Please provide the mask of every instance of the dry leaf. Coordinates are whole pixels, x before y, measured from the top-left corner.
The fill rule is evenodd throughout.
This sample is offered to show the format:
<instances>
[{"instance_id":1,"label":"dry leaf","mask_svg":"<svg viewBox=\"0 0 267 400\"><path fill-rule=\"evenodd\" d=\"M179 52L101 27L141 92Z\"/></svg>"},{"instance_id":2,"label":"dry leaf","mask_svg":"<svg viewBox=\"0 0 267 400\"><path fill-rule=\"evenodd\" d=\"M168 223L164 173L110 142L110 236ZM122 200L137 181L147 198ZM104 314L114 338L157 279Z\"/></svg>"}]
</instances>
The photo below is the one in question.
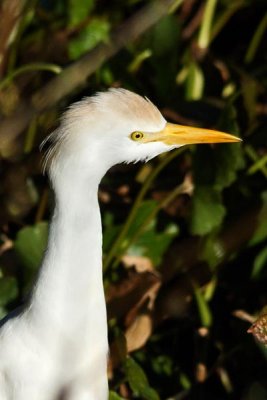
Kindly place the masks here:
<instances>
[{"instance_id":1,"label":"dry leaf","mask_svg":"<svg viewBox=\"0 0 267 400\"><path fill-rule=\"evenodd\" d=\"M255 320L255 317L243 310L235 310L232 314L236 317L242 320L247 321L251 323Z\"/></svg>"},{"instance_id":2,"label":"dry leaf","mask_svg":"<svg viewBox=\"0 0 267 400\"><path fill-rule=\"evenodd\" d=\"M154 308L155 299L156 299L158 291L161 285L160 281L154 283L154 285L150 287L137 304L131 309L126 318L126 325L129 324L129 328L126 330L125 334L127 345L127 349L129 353L140 348L143 347L151 335L152 333L153 326L151 313Z\"/></svg>"},{"instance_id":3,"label":"dry leaf","mask_svg":"<svg viewBox=\"0 0 267 400\"><path fill-rule=\"evenodd\" d=\"M151 288L160 281L161 283L161 279L153 273L150 272L138 273L130 269L128 279L123 279L118 283L110 286L107 291L106 296L107 303L108 309L108 314L109 318L120 318L122 317L136 306L140 304L140 299L142 304L145 295L147 299L147 294Z\"/></svg>"},{"instance_id":4,"label":"dry leaf","mask_svg":"<svg viewBox=\"0 0 267 400\"><path fill-rule=\"evenodd\" d=\"M148 271L152 271L154 270L153 265L151 261L148 257L142 256L125 255L122 257L122 261L127 269L128 268L134 267L135 269L138 273L142 273Z\"/></svg>"},{"instance_id":5,"label":"dry leaf","mask_svg":"<svg viewBox=\"0 0 267 400\"><path fill-rule=\"evenodd\" d=\"M126 339L127 343L127 348L128 352L131 352L143 347L151 335L152 331L152 320L150 315L146 314L142 314L137 316L135 320L132 324L127 330L125 334Z\"/></svg>"},{"instance_id":6,"label":"dry leaf","mask_svg":"<svg viewBox=\"0 0 267 400\"><path fill-rule=\"evenodd\" d=\"M256 320L248 330L247 332L250 333L254 334L253 335L257 340L265 345L267 345L267 314L263 314Z\"/></svg>"}]
</instances>

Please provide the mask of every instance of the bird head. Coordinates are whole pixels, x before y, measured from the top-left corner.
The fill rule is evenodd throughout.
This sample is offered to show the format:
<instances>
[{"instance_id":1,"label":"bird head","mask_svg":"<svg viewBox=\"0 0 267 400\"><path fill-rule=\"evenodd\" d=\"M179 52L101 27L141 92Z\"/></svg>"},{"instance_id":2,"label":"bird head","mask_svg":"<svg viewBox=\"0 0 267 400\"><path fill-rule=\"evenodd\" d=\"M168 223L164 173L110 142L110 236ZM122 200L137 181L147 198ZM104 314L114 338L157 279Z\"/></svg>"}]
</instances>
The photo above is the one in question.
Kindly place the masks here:
<instances>
[{"instance_id":1,"label":"bird head","mask_svg":"<svg viewBox=\"0 0 267 400\"><path fill-rule=\"evenodd\" d=\"M241 140L232 135L216 131L168 123L157 108L151 101L125 89L111 89L106 92L102 92L73 104L62 117L60 126L50 137L52 145L47 154L46 161L52 160L50 170L57 169L66 165L71 165L71 168L92 168L102 175L113 165L123 162L127 163L141 161L146 161L162 153L187 144L208 143L237 142Z\"/></svg>"}]
</instances>

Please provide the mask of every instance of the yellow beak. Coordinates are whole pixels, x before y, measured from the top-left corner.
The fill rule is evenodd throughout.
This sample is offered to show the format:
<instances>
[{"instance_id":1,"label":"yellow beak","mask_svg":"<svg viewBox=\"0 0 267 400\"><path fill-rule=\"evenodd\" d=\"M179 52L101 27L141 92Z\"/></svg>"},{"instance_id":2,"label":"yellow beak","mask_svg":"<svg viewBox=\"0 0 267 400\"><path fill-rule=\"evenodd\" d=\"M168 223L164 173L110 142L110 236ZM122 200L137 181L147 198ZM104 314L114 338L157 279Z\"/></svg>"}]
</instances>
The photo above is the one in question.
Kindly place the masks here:
<instances>
[{"instance_id":1,"label":"yellow beak","mask_svg":"<svg viewBox=\"0 0 267 400\"><path fill-rule=\"evenodd\" d=\"M238 142L242 141L241 139L235 136L225 133L218 131L187 126L177 125L168 122L163 130L154 134L149 141L161 141L168 145L184 145L188 144L211 143Z\"/></svg>"}]
</instances>

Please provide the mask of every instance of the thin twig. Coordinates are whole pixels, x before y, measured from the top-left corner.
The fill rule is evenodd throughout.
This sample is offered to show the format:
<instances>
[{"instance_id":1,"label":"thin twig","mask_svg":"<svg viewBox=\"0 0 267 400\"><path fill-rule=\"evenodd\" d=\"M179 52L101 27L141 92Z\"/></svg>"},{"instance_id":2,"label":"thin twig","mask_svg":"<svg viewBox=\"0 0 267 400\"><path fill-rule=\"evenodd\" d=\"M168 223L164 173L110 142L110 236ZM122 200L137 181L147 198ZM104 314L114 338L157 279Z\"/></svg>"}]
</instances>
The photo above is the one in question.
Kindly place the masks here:
<instances>
[{"instance_id":1,"label":"thin twig","mask_svg":"<svg viewBox=\"0 0 267 400\"><path fill-rule=\"evenodd\" d=\"M10 143L16 139L25 129L28 125L33 117L49 109L78 89L86 86L88 77L91 75L120 50L128 45L139 37L156 23L164 16L178 7L184 0L156 0L146 5L127 20L111 34L109 42L100 44L77 61L64 69L61 74L52 79L42 88L27 101L22 101L13 115L1 121L0 130L0 151L3 157L5 156L5 149L10 147Z\"/></svg>"},{"instance_id":2,"label":"thin twig","mask_svg":"<svg viewBox=\"0 0 267 400\"><path fill-rule=\"evenodd\" d=\"M3 74L6 66L7 56L9 48L13 41L15 36L14 33L16 32L25 4L25 0L5 0L1 2L0 13L0 18L1 22L0 27L0 78Z\"/></svg>"}]
</instances>

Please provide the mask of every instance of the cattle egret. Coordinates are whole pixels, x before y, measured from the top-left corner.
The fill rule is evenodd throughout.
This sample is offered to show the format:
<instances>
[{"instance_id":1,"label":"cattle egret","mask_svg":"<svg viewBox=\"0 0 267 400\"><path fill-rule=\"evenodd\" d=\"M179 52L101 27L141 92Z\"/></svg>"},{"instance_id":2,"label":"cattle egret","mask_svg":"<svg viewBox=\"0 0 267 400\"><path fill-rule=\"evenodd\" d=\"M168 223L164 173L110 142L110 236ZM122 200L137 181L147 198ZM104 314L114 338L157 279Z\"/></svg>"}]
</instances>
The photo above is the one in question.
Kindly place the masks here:
<instances>
[{"instance_id":1,"label":"cattle egret","mask_svg":"<svg viewBox=\"0 0 267 400\"><path fill-rule=\"evenodd\" d=\"M201 143L236 142L240 140L234 136L220 132L171 124L167 122L156 107L147 99L124 89L111 89L106 92L99 93L74 104L63 115L59 128L50 135L51 146L45 161L55 196L55 208L51 224L47 249L45 253L38 278L28 302L21 311L11 315L2 322L0 333L0 400L104 400L108 399L107 364L108 348L106 310L102 278L102 240L101 221L98 200L98 186L103 176L110 167L121 162L147 161L160 154L186 144Z\"/></svg>"}]
</instances>

